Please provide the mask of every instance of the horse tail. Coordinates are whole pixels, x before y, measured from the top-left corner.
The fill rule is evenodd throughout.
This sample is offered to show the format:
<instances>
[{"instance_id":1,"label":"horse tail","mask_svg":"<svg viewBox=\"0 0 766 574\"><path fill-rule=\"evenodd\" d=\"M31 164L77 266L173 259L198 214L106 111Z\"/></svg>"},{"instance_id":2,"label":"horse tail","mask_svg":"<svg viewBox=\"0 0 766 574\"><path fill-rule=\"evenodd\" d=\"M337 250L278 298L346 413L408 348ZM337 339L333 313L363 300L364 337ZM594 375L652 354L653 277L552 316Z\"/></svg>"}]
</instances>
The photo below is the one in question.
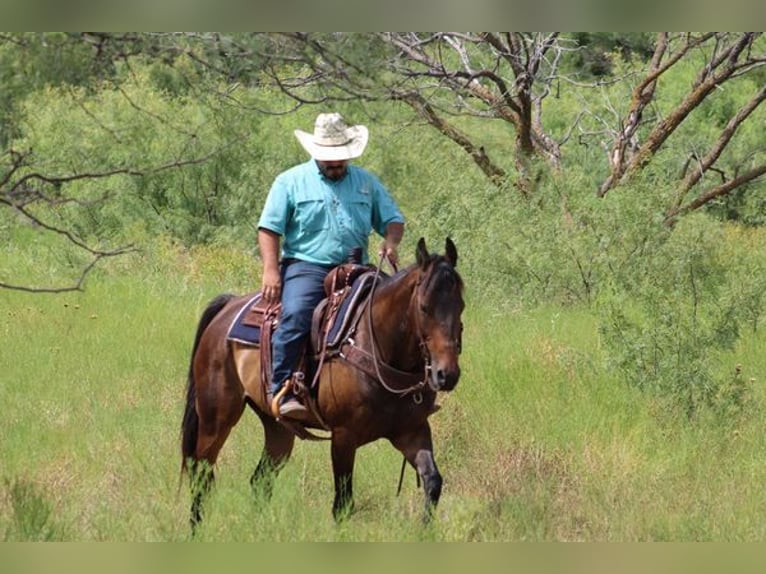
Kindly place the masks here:
<instances>
[{"instance_id":1,"label":"horse tail","mask_svg":"<svg viewBox=\"0 0 766 574\"><path fill-rule=\"evenodd\" d=\"M221 294L212 300L202 314L198 325L192 350L187 380L186 401L181 427L182 475L187 469L187 463L189 458L195 455L197 444L199 420L196 408L196 386L193 371L194 358L205 330L215 317L235 295L231 294Z\"/></svg>"}]
</instances>

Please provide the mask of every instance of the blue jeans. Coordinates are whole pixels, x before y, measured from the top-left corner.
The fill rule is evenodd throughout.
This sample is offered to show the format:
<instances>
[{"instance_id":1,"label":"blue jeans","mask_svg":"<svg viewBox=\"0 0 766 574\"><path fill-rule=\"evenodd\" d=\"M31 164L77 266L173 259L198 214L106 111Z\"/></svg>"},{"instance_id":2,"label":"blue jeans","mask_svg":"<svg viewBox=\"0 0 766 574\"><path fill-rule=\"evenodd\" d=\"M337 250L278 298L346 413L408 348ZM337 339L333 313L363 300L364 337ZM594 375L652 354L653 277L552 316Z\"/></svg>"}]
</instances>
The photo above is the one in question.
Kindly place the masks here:
<instances>
[{"instance_id":1,"label":"blue jeans","mask_svg":"<svg viewBox=\"0 0 766 574\"><path fill-rule=\"evenodd\" d=\"M276 394L293 371L310 332L313 312L318 303L326 296L323 282L331 267L295 260L289 260L282 263L281 274L282 281L281 312L280 320L272 336L272 351L273 371L271 392Z\"/></svg>"}]
</instances>

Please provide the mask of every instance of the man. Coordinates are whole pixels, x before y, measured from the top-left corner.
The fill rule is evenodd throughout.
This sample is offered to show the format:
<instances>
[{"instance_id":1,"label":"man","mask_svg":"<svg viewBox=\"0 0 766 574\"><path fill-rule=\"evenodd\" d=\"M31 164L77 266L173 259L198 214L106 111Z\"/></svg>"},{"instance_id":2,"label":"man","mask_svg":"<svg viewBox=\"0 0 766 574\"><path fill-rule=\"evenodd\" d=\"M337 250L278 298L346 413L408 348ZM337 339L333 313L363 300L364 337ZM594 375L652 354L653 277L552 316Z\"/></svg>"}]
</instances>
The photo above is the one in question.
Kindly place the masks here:
<instances>
[{"instance_id":1,"label":"man","mask_svg":"<svg viewBox=\"0 0 766 574\"><path fill-rule=\"evenodd\" d=\"M346 261L351 250L361 248L362 263L368 263L367 247L369 234L374 231L384 238L379 253L396 263L397 249L404 231L404 219L395 201L377 177L363 168L348 163L362 154L368 142L368 129L362 125L348 126L339 113L321 113L316 119L313 134L295 129L294 134L312 159L278 175L270 190L258 224L258 240L263 264L262 295L269 302L282 301L280 321L272 337L272 382L269 392L269 404L290 377L310 332L313 310L325 295L323 284L324 278L333 267ZM278 406L279 416L295 416L307 410L290 392L283 394Z\"/></svg>"}]
</instances>

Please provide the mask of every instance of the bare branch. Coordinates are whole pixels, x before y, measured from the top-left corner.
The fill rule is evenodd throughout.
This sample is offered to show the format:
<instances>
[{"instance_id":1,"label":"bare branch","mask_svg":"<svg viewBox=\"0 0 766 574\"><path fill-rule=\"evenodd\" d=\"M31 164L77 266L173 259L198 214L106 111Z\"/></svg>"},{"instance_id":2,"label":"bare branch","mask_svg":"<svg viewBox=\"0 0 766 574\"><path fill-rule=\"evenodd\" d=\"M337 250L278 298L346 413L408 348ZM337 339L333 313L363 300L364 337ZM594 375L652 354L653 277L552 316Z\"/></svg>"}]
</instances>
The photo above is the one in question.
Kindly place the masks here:
<instances>
[{"instance_id":1,"label":"bare branch","mask_svg":"<svg viewBox=\"0 0 766 574\"><path fill-rule=\"evenodd\" d=\"M625 180L641 170L681 124L687 116L703 102L711 92L730 79L738 72L758 64L750 58L749 49L760 33L744 33L732 40L725 34L704 34L698 38L686 37L683 46L672 55L664 65L659 64L666 49L666 37L660 34L650 70L634 91L633 102L623 123L624 129L617 137L610 160L611 174L601 185L598 194L603 196L618 183ZM712 38L716 40L715 53L699 75L692 89L674 109L651 130L643 144L638 145L629 158L625 151L630 137L634 135L641 119L641 113L653 98L654 87L658 76L666 71L692 49L700 46ZM729 42L720 51L719 44L723 42Z\"/></svg>"},{"instance_id":2,"label":"bare branch","mask_svg":"<svg viewBox=\"0 0 766 574\"><path fill-rule=\"evenodd\" d=\"M672 209L666 217L666 223L672 224L679 216L696 210L717 198L728 194L733 190L746 184L766 174L766 164L756 167L717 186L712 187L685 206Z\"/></svg>"},{"instance_id":3,"label":"bare branch","mask_svg":"<svg viewBox=\"0 0 766 574\"><path fill-rule=\"evenodd\" d=\"M31 210L32 205L39 203L52 207L73 203L83 206L94 205L105 201L111 196L107 192L89 202L69 197L52 197L37 186L43 185L56 189L68 183L81 180L93 180L109 178L119 175L140 176L159 173L163 171L205 162L218 152L213 152L202 157L174 161L169 163L144 169L118 168L97 172L83 172L65 175L51 175L33 171L25 173L30 167L29 160L32 151L20 152L10 149L5 155L9 162L0 180L0 205L5 205L42 230L59 236L78 249L91 255L93 259L82 272L78 281L73 285L62 287L33 287L14 284L0 280L0 288L43 293L54 293L77 290L81 290L86 277L90 272L102 259L119 256L136 250L130 245L111 249L104 249L93 247L79 237L71 229L52 223Z\"/></svg>"},{"instance_id":4,"label":"bare branch","mask_svg":"<svg viewBox=\"0 0 766 574\"><path fill-rule=\"evenodd\" d=\"M698 161L696 168L686 175L680 187L678 196L675 205L676 209L680 206L684 197L701 179L704 175L719 158L733 137L737 129L766 98L766 84L750 101L738 110L736 114L731 118L708 153Z\"/></svg>"},{"instance_id":5,"label":"bare branch","mask_svg":"<svg viewBox=\"0 0 766 574\"><path fill-rule=\"evenodd\" d=\"M88 265L82 271L78 279L72 284L66 286L56 287L34 287L12 284L0 281L0 289L4 289L20 291L32 293L51 293L55 294L74 291L82 291L86 278L99 262L105 258L118 256L137 251L134 247L129 246L114 250L102 252L98 252Z\"/></svg>"},{"instance_id":6,"label":"bare branch","mask_svg":"<svg viewBox=\"0 0 766 574\"><path fill-rule=\"evenodd\" d=\"M476 145L463 133L440 117L432 107L419 92L400 93L399 98L418 110L419 114L429 123L461 147L472 156L477 164L496 186L501 187L505 180L506 174L501 168L492 163L483 147Z\"/></svg>"}]
</instances>

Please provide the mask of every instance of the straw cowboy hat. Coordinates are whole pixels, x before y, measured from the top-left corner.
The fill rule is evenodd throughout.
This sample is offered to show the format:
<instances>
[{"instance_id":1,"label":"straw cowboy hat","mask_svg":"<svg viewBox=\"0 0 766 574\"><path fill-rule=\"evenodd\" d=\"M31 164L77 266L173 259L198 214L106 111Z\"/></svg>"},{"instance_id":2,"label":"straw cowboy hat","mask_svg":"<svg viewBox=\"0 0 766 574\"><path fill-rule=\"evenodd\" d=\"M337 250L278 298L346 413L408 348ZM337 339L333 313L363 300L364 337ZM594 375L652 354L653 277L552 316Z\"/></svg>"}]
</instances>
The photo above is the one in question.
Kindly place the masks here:
<instances>
[{"instance_id":1,"label":"straw cowboy hat","mask_svg":"<svg viewBox=\"0 0 766 574\"><path fill-rule=\"evenodd\" d=\"M347 126L342 116L338 113L322 113L317 116L313 134L298 130L294 130L295 135L302 146L314 159L322 161L332 161L349 160L361 156L367 144L369 134L367 127L362 125L352 126Z\"/></svg>"}]
</instances>

